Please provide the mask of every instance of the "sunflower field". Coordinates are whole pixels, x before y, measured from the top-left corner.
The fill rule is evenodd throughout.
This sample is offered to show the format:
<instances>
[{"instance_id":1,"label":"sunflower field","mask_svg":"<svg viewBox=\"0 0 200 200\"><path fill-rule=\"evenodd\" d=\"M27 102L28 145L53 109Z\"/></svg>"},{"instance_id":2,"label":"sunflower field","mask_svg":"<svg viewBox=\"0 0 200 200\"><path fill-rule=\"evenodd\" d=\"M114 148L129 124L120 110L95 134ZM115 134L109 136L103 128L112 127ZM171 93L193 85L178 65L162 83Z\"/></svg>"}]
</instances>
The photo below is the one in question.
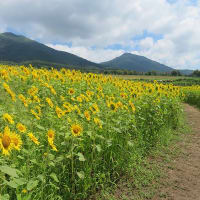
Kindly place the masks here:
<instances>
[{"instance_id":1,"label":"sunflower field","mask_svg":"<svg viewBox=\"0 0 200 200\"><path fill-rule=\"evenodd\" d=\"M159 84L155 81L152 83L136 82L100 75L64 69L59 70L36 69L32 67L0 65L0 195L1 199L20 200L37 200L76 199L85 199L102 188L107 184L114 182L130 168L132 162L136 159L138 154L147 155L150 150L160 144L161 140L168 136L163 130L177 128L181 111L180 101L184 96L180 87L176 86Z\"/></svg>"},{"instance_id":2,"label":"sunflower field","mask_svg":"<svg viewBox=\"0 0 200 200\"><path fill-rule=\"evenodd\" d=\"M189 104L196 106L200 109L200 85L192 85L194 86L190 86L182 87L182 90L185 95L184 101Z\"/></svg>"}]
</instances>

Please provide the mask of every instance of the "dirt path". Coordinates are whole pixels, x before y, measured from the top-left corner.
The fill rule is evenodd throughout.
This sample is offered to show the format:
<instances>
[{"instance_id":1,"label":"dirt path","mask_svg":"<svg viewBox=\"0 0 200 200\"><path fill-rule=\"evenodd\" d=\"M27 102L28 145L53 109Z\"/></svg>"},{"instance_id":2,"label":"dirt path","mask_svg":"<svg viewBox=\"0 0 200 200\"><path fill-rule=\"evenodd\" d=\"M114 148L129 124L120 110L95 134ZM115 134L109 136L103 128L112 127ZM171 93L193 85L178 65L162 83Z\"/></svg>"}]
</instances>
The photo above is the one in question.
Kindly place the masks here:
<instances>
[{"instance_id":1,"label":"dirt path","mask_svg":"<svg viewBox=\"0 0 200 200\"><path fill-rule=\"evenodd\" d=\"M192 134L188 135L180 144L180 148L182 148L182 152L180 156L173 161L172 162L172 166L167 172L167 178L162 179L162 184L158 191L157 195L152 199L155 200L184 200L200 200L200 110L186 104L184 106L185 111L187 123L188 123L192 130Z\"/></svg>"}]
</instances>

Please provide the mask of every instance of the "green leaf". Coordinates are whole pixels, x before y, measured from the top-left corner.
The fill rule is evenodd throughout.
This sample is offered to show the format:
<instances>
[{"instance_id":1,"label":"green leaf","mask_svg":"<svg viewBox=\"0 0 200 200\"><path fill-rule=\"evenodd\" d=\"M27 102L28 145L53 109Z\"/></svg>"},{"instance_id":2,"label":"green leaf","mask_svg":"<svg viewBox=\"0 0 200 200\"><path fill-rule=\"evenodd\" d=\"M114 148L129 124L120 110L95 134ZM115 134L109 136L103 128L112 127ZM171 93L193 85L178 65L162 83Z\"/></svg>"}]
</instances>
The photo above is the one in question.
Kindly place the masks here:
<instances>
[{"instance_id":1,"label":"green leaf","mask_svg":"<svg viewBox=\"0 0 200 200\"><path fill-rule=\"evenodd\" d=\"M45 128L42 126L37 124L36 127L41 130L45 131Z\"/></svg>"},{"instance_id":2,"label":"green leaf","mask_svg":"<svg viewBox=\"0 0 200 200\"><path fill-rule=\"evenodd\" d=\"M62 156L60 156L56 158L56 162L60 162L65 158Z\"/></svg>"},{"instance_id":3,"label":"green leaf","mask_svg":"<svg viewBox=\"0 0 200 200\"><path fill-rule=\"evenodd\" d=\"M77 174L80 179L84 179L85 177L84 172L82 171L78 172L77 173Z\"/></svg>"},{"instance_id":4,"label":"green leaf","mask_svg":"<svg viewBox=\"0 0 200 200\"><path fill-rule=\"evenodd\" d=\"M66 140L70 138L71 134L70 132L65 132L65 138Z\"/></svg>"},{"instance_id":5,"label":"green leaf","mask_svg":"<svg viewBox=\"0 0 200 200\"><path fill-rule=\"evenodd\" d=\"M14 169L16 168L13 168L6 166L1 166L0 169L0 171L6 174L7 174L12 177L18 177L17 172L18 170Z\"/></svg>"},{"instance_id":6,"label":"green leaf","mask_svg":"<svg viewBox=\"0 0 200 200\"><path fill-rule=\"evenodd\" d=\"M17 200L22 200L22 196L21 198L22 195L21 194L17 194Z\"/></svg>"},{"instance_id":7,"label":"green leaf","mask_svg":"<svg viewBox=\"0 0 200 200\"><path fill-rule=\"evenodd\" d=\"M83 154L79 152L78 154L77 154L79 158L79 162L80 161L84 162L86 160L83 155Z\"/></svg>"},{"instance_id":8,"label":"green leaf","mask_svg":"<svg viewBox=\"0 0 200 200\"><path fill-rule=\"evenodd\" d=\"M38 179L39 179L43 182L45 182L45 178L41 173L39 176L38 174Z\"/></svg>"},{"instance_id":9,"label":"green leaf","mask_svg":"<svg viewBox=\"0 0 200 200\"><path fill-rule=\"evenodd\" d=\"M16 157L22 160L25 158L19 155Z\"/></svg>"},{"instance_id":10,"label":"green leaf","mask_svg":"<svg viewBox=\"0 0 200 200\"><path fill-rule=\"evenodd\" d=\"M88 136L92 137L92 131L87 131L86 134L87 132Z\"/></svg>"},{"instance_id":11,"label":"green leaf","mask_svg":"<svg viewBox=\"0 0 200 200\"><path fill-rule=\"evenodd\" d=\"M102 151L100 150L102 150L100 145L96 145L97 151L100 152Z\"/></svg>"},{"instance_id":12,"label":"green leaf","mask_svg":"<svg viewBox=\"0 0 200 200\"><path fill-rule=\"evenodd\" d=\"M18 178L17 180L16 178L12 180L16 183L16 184L20 186L21 185L23 185L27 183L26 179L22 178Z\"/></svg>"},{"instance_id":13,"label":"green leaf","mask_svg":"<svg viewBox=\"0 0 200 200\"><path fill-rule=\"evenodd\" d=\"M16 189L19 185L13 181L9 181L8 183L6 180L6 184L12 188L15 188Z\"/></svg>"},{"instance_id":14,"label":"green leaf","mask_svg":"<svg viewBox=\"0 0 200 200\"><path fill-rule=\"evenodd\" d=\"M2 196L0 194L0 199L3 200L9 200L10 199L8 194L6 194Z\"/></svg>"},{"instance_id":15,"label":"green leaf","mask_svg":"<svg viewBox=\"0 0 200 200\"><path fill-rule=\"evenodd\" d=\"M100 139L105 140L105 138L103 136L96 134L96 137Z\"/></svg>"},{"instance_id":16,"label":"green leaf","mask_svg":"<svg viewBox=\"0 0 200 200\"><path fill-rule=\"evenodd\" d=\"M48 154L49 159L52 161L56 158L55 157L53 154Z\"/></svg>"},{"instance_id":17,"label":"green leaf","mask_svg":"<svg viewBox=\"0 0 200 200\"><path fill-rule=\"evenodd\" d=\"M38 165L38 161L37 163L36 159L33 159L29 161L31 161L31 162Z\"/></svg>"},{"instance_id":18,"label":"green leaf","mask_svg":"<svg viewBox=\"0 0 200 200\"><path fill-rule=\"evenodd\" d=\"M131 147L135 146L134 145L131 141L128 141L127 144Z\"/></svg>"},{"instance_id":19,"label":"green leaf","mask_svg":"<svg viewBox=\"0 0 200 200\"><path fill-rule=\"evenodd\" d=\"M70 153L69 152L66 156L66 158L72 159L70 158L72 158L72 154Z\"/></svg>"},{"instance_id":20,"label":"green leaf","mask_svg":"<svg viewBox=\"0 0 200 200\"><path fill-rule=\"evenodd\" d=\"M50 176L54 181L58 183L59 181L55 173L51 173Z\"/></svg>"},{"instance_id":21,"label":"green leaf","mask_svg":"<svg viewBox=\"0 0 200 200\"><path fill-rule=\"evenodd\" d=\"M30 180L27 185L27 190L29 190L29 191L33 189L38 185L38 181L36 180Z\"/></svg>"},{"instance_id":22,"label":"green leaf","mask_svg":"<svg viewBox=\"0 0 200 200\"><path fill-rule=\"evenodd\" d=\"M55 167L55 163L52 161L50 161L49 164L49 166Z\"/></svg>"},{"instance_id":23,"label":"green leaf","mask_svg":"<svg viewBox=\"0 0 200 200\"><path fill-rule=\"evenodd\" d=\"M105 142L107 142L107 146L109 147L112 146L112 139L109 139Z\"/></svg>"}]
</instances>

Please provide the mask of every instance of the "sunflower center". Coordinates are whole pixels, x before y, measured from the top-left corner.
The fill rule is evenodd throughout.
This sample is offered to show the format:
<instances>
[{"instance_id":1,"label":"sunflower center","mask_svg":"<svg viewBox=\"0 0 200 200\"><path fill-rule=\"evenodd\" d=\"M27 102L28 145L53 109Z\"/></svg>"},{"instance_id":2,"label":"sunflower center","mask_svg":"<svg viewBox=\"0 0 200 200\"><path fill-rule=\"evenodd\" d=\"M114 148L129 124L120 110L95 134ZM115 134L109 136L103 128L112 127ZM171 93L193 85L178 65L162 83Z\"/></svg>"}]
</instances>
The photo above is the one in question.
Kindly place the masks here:
<instances>
[{"instance_id":1,"label":"sunflower center","mask_svg":"<svg viewBox=\"0 0 200 200\"><path fill-rule=\"evenodd\" d=\"M79 129L78 128L74 128L73 131L76 135L77 134L79 133Z\"/></svg>"},{"instance_id":2,"label":"sunflower center","mask_svg":"<svg viewBox=\"0 0 200 200\"><path fill-rule=\"evenodd\" d=\"M112 110L115 110L115 106L116 105L112 104L110 105Z\"/></svg>"},{"instance_id":3,"label":"sunflower center","mask_svg":"<svg viewBox=\"0 0 200 200\"><path fill-rule=\"evenodd\" d=\"M5 135L4 135L2 139L2 143L4 148L6 149L10 146L11 142L11 138L9 136Z\"/></svg>"}]
</instances>

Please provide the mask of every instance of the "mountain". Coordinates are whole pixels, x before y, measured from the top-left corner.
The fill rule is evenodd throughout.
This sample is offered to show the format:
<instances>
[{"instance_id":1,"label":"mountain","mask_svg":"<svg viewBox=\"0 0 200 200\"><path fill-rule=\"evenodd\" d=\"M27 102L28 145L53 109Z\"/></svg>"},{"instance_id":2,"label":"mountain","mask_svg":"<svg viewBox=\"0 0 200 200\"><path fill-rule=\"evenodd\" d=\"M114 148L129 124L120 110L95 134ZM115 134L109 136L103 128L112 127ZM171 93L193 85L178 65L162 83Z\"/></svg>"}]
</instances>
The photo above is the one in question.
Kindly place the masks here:
<instances>
[{"instance_id":1,"label":"mountain","mask_svg":"<svg viewBox=\"0 0 200 200\"><path fill-rule=\"evenodd\" d=\"M138 72L158 71L161 72L169 72L173 70L175 70L174 69L167 66L159 63L155 61L149 59L143 56L139 56L134 54L128 53L124 53L124 54L109 61L100 63L101 64L110 68L120 69L133 70L137 71Z\"/></svg>"},{"instance_id":2,"label":"mountain","mask_svg":"<svg viewBox=\"0 0 200 200\"><path fill-rule=\"evenodd\" d=\"M100 68L100 65L89 61L87 60L67 52L59 51L49 47L45 46L45 45L20 35L16 35L12 33L8 32L0 34L0 61L3 62L7 61L17 63L23 64L24 63L35 63L48 64L50 65L55 64L76 66L80 68Z\"/></svg>"}]
</instances>

